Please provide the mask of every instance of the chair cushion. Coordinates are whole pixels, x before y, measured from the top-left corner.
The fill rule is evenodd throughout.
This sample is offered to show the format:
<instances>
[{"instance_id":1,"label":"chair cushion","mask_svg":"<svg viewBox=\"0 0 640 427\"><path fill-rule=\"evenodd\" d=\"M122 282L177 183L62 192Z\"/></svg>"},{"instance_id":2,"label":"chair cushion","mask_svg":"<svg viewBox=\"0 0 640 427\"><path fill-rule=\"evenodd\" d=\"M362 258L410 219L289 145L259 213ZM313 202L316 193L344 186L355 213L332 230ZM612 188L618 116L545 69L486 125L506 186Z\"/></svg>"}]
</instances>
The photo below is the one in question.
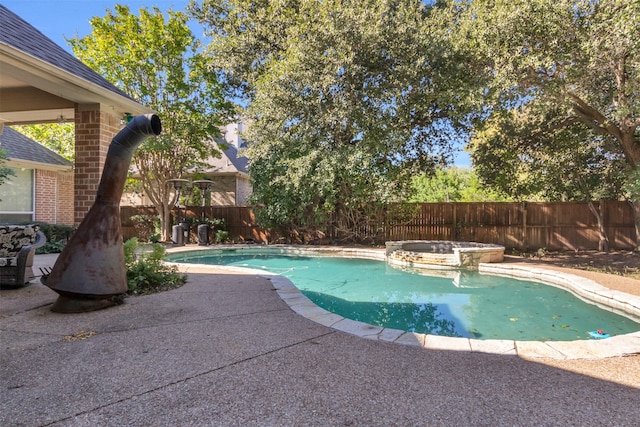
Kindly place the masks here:
<instances>
[{"instance_id":1,"label":"chair cushion","mask_svg":"<svg viewBox=\"0 0 640 427\"><path fill-rule=\"evenodd\" d=\"M16 267L17 263L18 257L0 257L0 267Z\"/></svg>"},{"instance_id":2,"label":"chair cushion","mask_svg":"<svg viewBox=\"0 0 640 427\"><path fill-rule=\"evenodd\" d=\"M37 232L39 229L38 225L2 225L0 228L0 258L11 258L16 257L21 248L27 245L33 244L36 240Z\"/></svg>"}]
</instances>

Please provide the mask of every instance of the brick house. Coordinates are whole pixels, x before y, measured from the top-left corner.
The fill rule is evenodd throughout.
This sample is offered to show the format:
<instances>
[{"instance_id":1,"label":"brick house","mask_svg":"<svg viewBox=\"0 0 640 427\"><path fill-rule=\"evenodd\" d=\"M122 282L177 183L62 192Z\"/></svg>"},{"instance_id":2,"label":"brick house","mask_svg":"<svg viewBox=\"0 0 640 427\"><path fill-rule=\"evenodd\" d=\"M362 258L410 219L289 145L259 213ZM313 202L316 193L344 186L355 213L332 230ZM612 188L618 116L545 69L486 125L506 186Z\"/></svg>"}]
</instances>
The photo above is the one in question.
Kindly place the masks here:
<instances>
[{"instance_id":1,"label":"brick house","mask_svg":"<svg viewBox=\"0 0 640 427\"><path fill-rule=\"evenodd\" d=\"M127 95L10 10L0 4L0 128L13 125L58 122L75 122L75 158L73 180L73 224L79 224L93 204L109 146L113 138L124 126L123 118L130 114L134 116L153 112ZM38 187L43 182L36 180L36 193L46 191Z\"/></svg>"},{"instance_id":2,"label":"brick house","mask_svg":"<svg viewBox=\"0 0 640 427\"><path fill-rule=\"evenodd\" d=\"M4 164L14 172L0 188L0 223L19 223L37 221L59 224L73 225L74 221L73 199L74 191L73 163L31 139L11 128L5 126L0 135L0 147L7 151L8 161Z\"/></svg>"}]
</instances>

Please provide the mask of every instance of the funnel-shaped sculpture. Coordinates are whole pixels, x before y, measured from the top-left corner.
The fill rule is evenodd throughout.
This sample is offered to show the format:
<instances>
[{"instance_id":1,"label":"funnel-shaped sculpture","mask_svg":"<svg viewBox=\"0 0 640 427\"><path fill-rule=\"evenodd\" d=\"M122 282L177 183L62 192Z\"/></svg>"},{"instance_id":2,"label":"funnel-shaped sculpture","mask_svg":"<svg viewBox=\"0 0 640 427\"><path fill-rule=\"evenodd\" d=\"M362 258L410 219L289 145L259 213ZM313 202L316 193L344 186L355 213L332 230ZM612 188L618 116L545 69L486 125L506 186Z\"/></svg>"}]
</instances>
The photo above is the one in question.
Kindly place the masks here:
<instances>
[{"instance_id":1,"label":"funnel-shaped sculpture","mask_svg":"<svg viewBox=\"0 0 640 427\"><path fill-rule=\"evenodd\" d=\"M161 131L161 122L158 116L149 114L133 118L113 139L109 147L95 202L58 258L51 272L43 283L60 294L51 311L70 313L91 311L115 305L127 289L126 270L124 260L123 240L120 219L120 202L132 156L136 148L149 136L159 135Z\"/></svg>"}]
</instances>

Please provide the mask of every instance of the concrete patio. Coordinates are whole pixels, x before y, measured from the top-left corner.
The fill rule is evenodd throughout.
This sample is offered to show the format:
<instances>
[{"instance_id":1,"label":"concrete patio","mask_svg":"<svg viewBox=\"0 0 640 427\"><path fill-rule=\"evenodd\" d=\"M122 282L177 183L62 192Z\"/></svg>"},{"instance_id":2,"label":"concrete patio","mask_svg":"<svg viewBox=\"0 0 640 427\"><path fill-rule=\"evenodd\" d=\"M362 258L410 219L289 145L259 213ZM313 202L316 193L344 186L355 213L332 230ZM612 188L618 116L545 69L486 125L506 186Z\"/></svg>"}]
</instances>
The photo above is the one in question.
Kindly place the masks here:
<instances>
[{"instance_id":1,"label":"concrete patio","mask_svg":"<svg viewBox=\"0 0 640 427\"><path fill-rule=\"evenodd\" d=\"M0 334L2 349L0 360L0 426L172 426L245 425L268 426L297 425L323 426L454 425L636 425L640 415L640 365L638 356L587 361L553 361L556 366L507 355L428 349L365 339L326 327L298 315L279 297L268 278L220 270L192 268L186 285L173 291L127 299L123 305L97 312L69 315L49 311L57 295L37 282L18 290L5 290L0 293ZM52 265L52 256L37 256L39 265Z\"/></svg>"}]
</instances>

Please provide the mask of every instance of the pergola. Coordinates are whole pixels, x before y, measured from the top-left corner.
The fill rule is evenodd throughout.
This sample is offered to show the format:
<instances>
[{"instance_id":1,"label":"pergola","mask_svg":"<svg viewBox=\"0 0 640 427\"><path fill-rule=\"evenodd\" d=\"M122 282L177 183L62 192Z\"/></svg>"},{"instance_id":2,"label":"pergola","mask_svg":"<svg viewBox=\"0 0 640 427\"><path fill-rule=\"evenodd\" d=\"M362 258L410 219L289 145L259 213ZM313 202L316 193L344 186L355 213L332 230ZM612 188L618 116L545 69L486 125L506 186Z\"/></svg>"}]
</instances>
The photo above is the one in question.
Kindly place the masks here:
<instances>
[{"instance_id":1,"label":"pergola","mask_svg":"<svg viewBox=\"0 0 640 427\"><path fill-rule=\"evenodd\" d=\"M5 7L0 5L0 97L0 130L5 125L14 125L59 122L75 122L74 223L79 224L93 203L109 144L123 126L123 119L127 114L136 115L154 112L140 104L82 63L35 28Z\"/></svg>"}]
</instances>

